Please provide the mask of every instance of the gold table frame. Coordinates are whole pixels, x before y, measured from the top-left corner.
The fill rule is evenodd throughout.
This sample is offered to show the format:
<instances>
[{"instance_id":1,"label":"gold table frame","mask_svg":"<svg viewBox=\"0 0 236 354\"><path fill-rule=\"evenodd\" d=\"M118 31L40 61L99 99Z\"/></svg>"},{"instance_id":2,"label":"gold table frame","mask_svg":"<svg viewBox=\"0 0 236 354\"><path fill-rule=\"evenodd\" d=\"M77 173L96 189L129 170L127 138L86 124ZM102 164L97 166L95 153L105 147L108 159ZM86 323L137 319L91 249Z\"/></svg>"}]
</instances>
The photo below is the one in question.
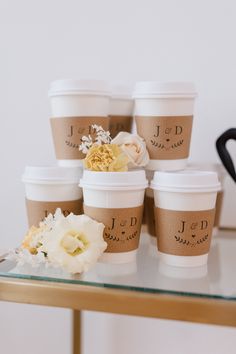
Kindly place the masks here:
<instances>
[{"instance_id":1,"label":"gold table frame","mask_svg":"<svg viewBox=\"0 0 236 354\"><path fill-rule=\"evenodd\" d=\"M188 296L160 293L147 293L140 291L125 290L75 284L68 284L48 281L28 280L0 277L0 300L11 302L49 306L71 309L73 310L73 354L81 354L81 310L95 311L118 314L149 317L154 318L187 321L198 323L222 325L227 326L236 326L236 301L216 298L208 298L200 296Z\"/></svg>"},{"instance_id":2,"label":"gold table frame","mask_svg":"<svg viewBox=\"0 0 236 354\"><path fill-rule=\"evenodd\" d=\"M73 312L73 354L81 354L81 311L83 310L136 316L183 321L187 321L195 323L208 324L236 327L236 300L218 297L216 296L209 297L196 294L192 296L170 293L163 291L154 293L134 290L114 289L106 287L89 285L63 283L55 281L30 280L0 276L0 301L39 305L71 309ZM235 231L235 228L221 228L222 230Z\"/></svg>"}]
</instances>

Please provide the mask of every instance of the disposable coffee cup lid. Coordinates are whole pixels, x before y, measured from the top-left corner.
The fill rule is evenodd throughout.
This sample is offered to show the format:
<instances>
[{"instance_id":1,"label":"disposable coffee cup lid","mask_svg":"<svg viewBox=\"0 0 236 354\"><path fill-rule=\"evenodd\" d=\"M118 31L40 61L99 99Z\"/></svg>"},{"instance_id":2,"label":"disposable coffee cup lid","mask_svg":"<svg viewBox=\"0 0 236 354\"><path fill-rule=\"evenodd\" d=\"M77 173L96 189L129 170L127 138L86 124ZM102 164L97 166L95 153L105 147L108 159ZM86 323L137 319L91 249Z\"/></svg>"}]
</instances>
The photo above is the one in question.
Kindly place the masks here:
<instances>
[{"instance_id":1,"label":"disposable coffee cup lid","mask_svg":"<svg viewBox=\"0 0 236 354\"><path fill-rule=\"evenodd\" d=\"M201 193L216 192L221 189L221 185L219 182L218 177L216 172L209 171L189 170L183 170L185 171L173 172L155 172L154 177L151 183L151 187L155 190L171 192L194 193Z\"/></svg>"},{"instance_id":2,"label":"disposable coffee cup lid","mask_svg":"<svg viewBox=\"0 0 236 354\"><path fill-rule=\"evenodd\" d=\"M68 79L64 79L62 80L58 80L54 81L50 84L50 88L48 93L49 97L61 95L84 95L88 94L89 95L106 96L110 96L110 86L107 81L97 80L82 80Z\"/></svg>"},{"instance_id":3,"label":"disposable coffee cup lid","mask_svg":"<svg viewBox=\"0 0 236 354\"><path fill-rule=\"evenodd\" d=\"M137 99L138 98L165 98L171 97L182 98L193 98L197 96L196 91L194 83L190 82L164 82L146 81L142 81L136 83L133 95L133 98Z\"/></svg>"},{"instance_id":4,"label":"disposable coffee cup lid","mask_svg":"<svg viewBox=\"0 0 236 354\"><path fill-rule=\"evenodd\" d=\"M202 163L204 162L194 162L189 164L188 164L187 168L191 170L198 170L209 171L213 171L217 173L220 182L223 183L224 178L226 177L227 173L223 165L224 164L218 163L209 162Z\"/></svg>"},{"instance_id":5,"label":"disposable coffee cup lid","mask_svg":"<svg viewBox=\"0 0 236 354\"><path fill-rule=\"evenodd\" d=\"M146 180L145 171L143 170L139 170L124 172L96 172L92 171L84 170L83 176L80 182L79 186L83 188L93 189L100 190L138 190L147 188L149 182Z\"/></svg>"},{"instance_id":6,"label":"disposable coffee cup lid","mask_svg":"<svg viewBox=\"0 0 236 354\"><path fill-rule=\"evenodd\" d=\"M78 184L83 172L81 167L70 167L48 166L26 166L24 173L22 177L22 181L26 183L45 184Z\"/></svg>"},{"instance_id":7,"label":"disposable coffee cup lid","mask_svg":"<svg viewBox=\"0 0 236 354\"><path fill-rule=\"evenodd\" d=\"M111 99L117 99L128 100L132 100L133 86L132 84L118 83L112 83L111 86Z\"/></svg>"}]
</instances>

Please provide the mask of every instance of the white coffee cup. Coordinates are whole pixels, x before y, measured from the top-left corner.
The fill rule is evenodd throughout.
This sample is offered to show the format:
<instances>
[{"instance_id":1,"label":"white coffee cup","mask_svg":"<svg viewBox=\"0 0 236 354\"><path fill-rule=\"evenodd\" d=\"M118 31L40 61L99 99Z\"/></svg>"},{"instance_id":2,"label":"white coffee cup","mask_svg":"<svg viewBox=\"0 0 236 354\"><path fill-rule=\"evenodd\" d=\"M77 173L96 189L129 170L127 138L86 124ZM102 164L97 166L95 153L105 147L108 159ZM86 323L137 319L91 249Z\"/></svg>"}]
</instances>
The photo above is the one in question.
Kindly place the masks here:
<instances>
[{"instance_id":1,"label":"white coffee cup","mask_svg":"<svg viewBox=\"0 0 236 354\"><path fill-rule=\"evenodd\" d=\"M108 248L102 256L100 260L104 262L117 263L125 263L135 261L138 247L141 227L144 197L145 189L148 185L145 175L145 171L141 170L136 170L125 172L97 172L85 170L79 185L83 188L84 202L84 213L88 215L96 220L105 224L104 239L108 244Z\"/></svg>"},{"instance_id":2,"label":"white coffee cup","mask_svg":"<svg viewBox=\"0 0 236 354\"><path fill-rule=\"evenodd\" d=\"M184 169L186 167L190 146L194 106L196 94L194 84L189 82L150 82L137 82L133 96L135 100L134 115L138 134L145 139L150 156L150 161L146 169L152 170L175 171Z\"/></svg>"},{"instance_id":3,"label":"white coffee cup","mask_svg":"<svg viewBox=\"0 0 236 354\"><path fill-rule=\"evenodd\" d=\"M217 193L221 188L216 172L186 170L179 172L155 172L151 187L154 191L154 196L156 211L155 212L158 248L161 259L167 264L175 266L200 266L206 264L208 256L214 220L215 205Z\"/></svg>"},{"instance_id":4,"label":"white coffee cup","mask_svg":"<svg viewBox=\"0 0 236 354\"><path fill-rule=\"evenodd\" d=\"M49 93L51 108L51 124L57 161L60 166L81 166L84 156L79 149L82 136L87 136L93 134L92 124L101 125L105 130L109 130L109 109L110 87L108 83L98 80L72 80L58 80L51 83Z\"/></svg>"},{"instance_id":5,"label":"white coffee cup","mask_svg":"<svg viewBox=\"0 0 236 354\"><path fill-rule=\"evenodd\" d=\"M133 115L133 108L134 102L132 98L132 94L133 88L131 85L125 84L113 83L111 86L111 90L110 107L109 111L110 121L109 129L112 137L113 138L121 131L131 132L132 127Z\"/></svg>"},{"instance_id":6,"label":"white coffee cup","mask_svg":"<svg viewBox=\"0 0 236 354\"><path fill-rule=\"evenodd\" d=\"M61 208L62 212L67 216L71 211L75 214L82 214L82 189L77 186L82 175L82 169L78 167L40 166L26 166L22 179L25 185L25 191L28 220L29 226L33 225L38 226L39 222L43 220L49 213L54 213L57 208Z\"/></svg>"},{"instance_id":7,"label":"white coffee cup","mask_svg":"<svg viewBox=\"0 0 236 354\"><path fill-rule=\"evenodd\" d=\"M210 163L194 162L196 163L192 163L188 164L188 169L198 170L209 171L213 171L217 173L219 181L220 181L221 185L221 190L217 192L216 207L215 218L213 230L213 235L217 235L217 234L219 230L221 214L223 205L224 193L224 184L227 173L223 165L219 163Z\"/></svg>"}]
</instances>

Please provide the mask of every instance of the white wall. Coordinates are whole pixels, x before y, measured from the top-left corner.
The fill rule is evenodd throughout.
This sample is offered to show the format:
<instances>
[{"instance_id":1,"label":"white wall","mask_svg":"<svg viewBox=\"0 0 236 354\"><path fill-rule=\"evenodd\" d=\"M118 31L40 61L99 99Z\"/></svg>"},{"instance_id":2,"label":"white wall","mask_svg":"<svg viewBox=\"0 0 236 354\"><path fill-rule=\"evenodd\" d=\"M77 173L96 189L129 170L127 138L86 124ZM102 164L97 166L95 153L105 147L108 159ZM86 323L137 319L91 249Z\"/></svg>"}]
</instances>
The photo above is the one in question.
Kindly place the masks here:
<instances>
[{"instance_id":1,"label":"white wall","mask_svg":"<svg viewBox=\"0 0 236 354\"><path fill-rule=\"evenodd\" d=\"M55 162L48 120L49 114L47 91L50 81L54 79L71 77L94 78L103 78L111 80L192 80L196 82L199 94L196 110L191 154L192 160L217 161L214 145L215 138L225 129L236 125L236 58L235 39L236 23L235 18L236 4L234 0L197 0L96 0L43 0L39 1L21 0L0 0L0 115L1 123L0 136L1 176L0 193L1 227L0 248L13 247L19 243L26 228L23 187L19 179L25 165L41 163L49 164ZM85 353L144 353L182 353L221 353L225 350L228 354L235 353L235 329L205 326L189 325L173 322L153 320L136 320L111 316L88 314L85 320ZM35 341L35 332L40 328L40 341L44 343L43 349L34 352L47 354L56 352L65 354L69 353L69 339L68 329L70 325L69 313L65 310L54 310L1 303L0 342L5 354L13 354L17 347L19 353L30 354ZM228 196L225 201L223 225L235 226L235 208L236 188L228 179ZM12 339L17 331L17 339L27 338L25 342ZM235 144L229 143L230 150L235 153ZM97 341L91 340L96 333ZM208 349L203 347L207 341Z\"/></svg>"}]
</instances>

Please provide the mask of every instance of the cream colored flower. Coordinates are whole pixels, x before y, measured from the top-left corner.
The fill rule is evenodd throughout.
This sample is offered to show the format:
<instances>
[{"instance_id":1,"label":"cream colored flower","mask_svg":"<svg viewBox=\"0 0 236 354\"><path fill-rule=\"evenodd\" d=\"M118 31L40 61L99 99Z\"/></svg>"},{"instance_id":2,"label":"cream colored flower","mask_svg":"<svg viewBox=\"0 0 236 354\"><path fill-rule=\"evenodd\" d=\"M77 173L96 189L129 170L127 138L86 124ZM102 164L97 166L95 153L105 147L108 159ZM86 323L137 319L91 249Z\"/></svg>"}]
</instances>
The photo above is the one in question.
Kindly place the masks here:
<instances>
[{"instance_id":1,"label":"cream colored flower","mask_svg":"<svg viewBox=\"0 0 236 354\"><path fill-rule=\"evenodd\" d=\"M87 155L84 161L84 167L92 171L114 172L118 172L127 171L128 168L127 165L129 161L128 157L123 152L117 145L113 144L108 144L98 145L94 144L89 150Z\"/></svg>"},{"instance_id":2,"label":"cream colored flower","mask_svg":"<svg viewBox=\"0 0 236 354\"><path fill-rule=\"evenodd\" d=\"M54 215L50 214L42 221L40 222L38 227L32 226L31 226L23 240L20 249L25 249L29 251L32 255L37 255L39 249L42 245L42 241L45 236L46 231L52 228L53 228L55 222L60 219L64 219L64 216L60 208L57 208L55 213L54 214Z\"/></svg>"},{"instance_id":3,"label":"cream colored flower","mask_svg":"<svg viewBox=\"0 0 236 354\"><path fill-rule=\"evenodd\" d=\"M80 273L86 271L99 260L98 259L107 247L107 245L103 238L104 224L96 222L96 221L85 215L76 216L76 215L71 214L66 217L62 218L55 222L54 227L46 233L41 250L47 254L48 261L54 265L60 266L70 273Z\"/></svg>"},{"instance_id":4,"label":"cream colored flower","mask_svg":"<svg viewBox=\"0 0 236 354\"><path fill-rule=\"evenodd\" d=\"M137 135L131 134L127 132L121 132L112 140L111 144L115 144L119 146L122 150L128 157L129 158L129 162L128 166L131 168L138 167L143 167L147 165L149 161L149 155L147 150L145 141L139 136Z\"/></svg>"},{"instance_id":5,"label":"cream colored flower","mask_svg":"<svg viewBox=\"0 0 236 354\"><path fill-rule=\"evenodd\" d=\"M26 249L32 254L36 255L38 253L38 249L42 246L42 241L43 235L46 229L46 225L42 225L39 227L32 226L28 231L21 245L21 248Z\"/></svg>"}]
</instances>

